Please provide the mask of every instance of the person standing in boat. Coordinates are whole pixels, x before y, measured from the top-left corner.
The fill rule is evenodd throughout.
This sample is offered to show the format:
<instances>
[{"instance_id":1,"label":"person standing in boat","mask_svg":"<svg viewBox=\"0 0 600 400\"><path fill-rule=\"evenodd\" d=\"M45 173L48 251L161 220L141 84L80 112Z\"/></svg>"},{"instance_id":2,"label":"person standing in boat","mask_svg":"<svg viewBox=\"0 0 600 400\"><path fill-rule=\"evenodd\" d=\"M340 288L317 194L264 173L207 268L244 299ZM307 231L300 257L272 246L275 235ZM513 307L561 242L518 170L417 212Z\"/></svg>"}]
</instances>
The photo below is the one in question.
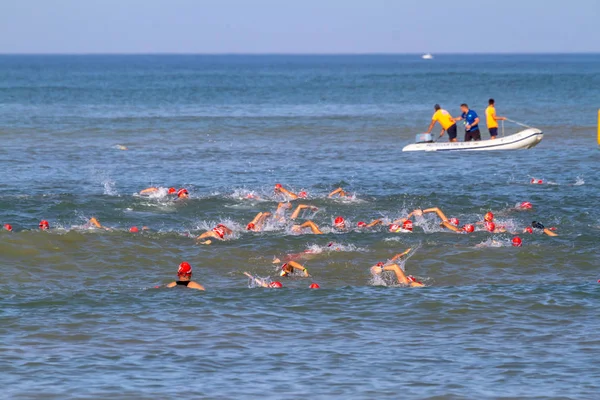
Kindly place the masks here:
<instances>
[{"instance_id":1,"label":"person standing in boat","mask_svg":"<svg viewBox=\"0 0 600 400\"><path fill-rule=\"evenodd\" d=\"M441 138L443 136L444 132L448 132L449 142L457 142L457 131L456 124L449 112L441 108L439 104L435 104L434 109L435 111L433 115L432 120L427 131L428 134L430 134L436 122L439 122L442 127L442 130L439 137Z\"/></svg>"},{"instance_id":2,"label":"person standing in boat","mask_svg":"<svg viewBox=\"0 0 600 400\"><path fill-rule=\"evenodd\" d=\"M475 141L481 141L481 136L478 124L480 120L476 112L470 109L466 103L462 103L461 106L462 115L454 119L455 122L463 120L465 121L465 135L464 142Z\"/></svg>"},{"instance_id":3,"label":"person standing in boat","mask_svg":"<svg viewBox=\"0 0 600 400\"><path fill-rule=\"evenodd\" d=\"M488 106L485 111L488 130L490 134L492 140L496 139L498 134L498 120L506 120L506 117L497 116L495 108L495 100L491 97L488 102Z\"/></svg>"}]
</instances>

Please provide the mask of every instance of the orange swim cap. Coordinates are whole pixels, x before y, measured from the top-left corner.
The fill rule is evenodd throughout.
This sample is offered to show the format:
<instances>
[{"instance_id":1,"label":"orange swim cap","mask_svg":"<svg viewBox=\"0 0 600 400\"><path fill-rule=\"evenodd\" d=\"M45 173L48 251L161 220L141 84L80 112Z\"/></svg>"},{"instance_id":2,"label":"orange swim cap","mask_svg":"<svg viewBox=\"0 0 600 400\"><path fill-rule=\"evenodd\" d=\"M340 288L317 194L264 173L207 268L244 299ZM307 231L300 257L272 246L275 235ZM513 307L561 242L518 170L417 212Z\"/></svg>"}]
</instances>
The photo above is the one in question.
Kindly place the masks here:
<instances>
[{"instance_id":1,"label":"orange swim cap","mask_svg":"<svg viewBox=\"0 0 600 400\"><path fill-rule=\"evenodd\" d=\"M192 268L190 264L186 262L181 262L178 269L178 275L188 275L192 274Z\"/></svg>"},{"instance_id":2,"label":"orange swim cap","mask_svg":"<svg viewBox=\"0 0 600 400\"><path fill-rule=\"evenodd\" d=\"M410 231L414 230L413 229L413 222L411 220L407 220L403 222L402 229Z\"/></svg>"},{"instance_id":3,"label":"orange swim cap","mask_svg":"<svg viewBox=\"0 0 600 400\"><path fill-rule=\"evenodd\" d=\"M48 230L50 228L47 220L41 220L39 224L39 228L42 230Z\"/></svg>"},{"instance_id":4,"label":"orange swim cap","mask_svg":"<svg viewBox=\"0 0 600 400\"><path fill-rule=\"evenodd\" d=\"M177 193L177 197L179 198L184 197L190 194L189 193L186 188L181 188Z\"/></svg>"},{"instance_id":5,"label":"orange swim cap","mask_svg":"<svg viewBox=\"0 0 600 400\"><path fill-rule=\"evenodd\" d=\"M4 224L4 229L8 231L12 231L13 228L12 227L10 224Z\"/></svg>"},{"instance_id":6,"label":"orange swim cap","mask_svg":"<svg viewBox=\"0 0 600 400\"><path fill-rule=\"evenodd\" d=\"M525 209L532 209L532 204L530 202L526 201L520 204L520 208Z\"/></svg>"},{"instance_id":7,"label":"orange swim cap","mask_svg":"<svg viewBox=\"0 0 600 400\"><path fill-rule=\"evenodd\" d=\"M134 226L130 228L129 231L131 233L138 233L139 231L139 229L135 226Z\"/></svg>"},{"instance_id":8,"label":"orange swim cap","mask_svg":"<svg viewBox=\"0 0 600 400\"><path fill-rule=\"evenodd\" d=\"M452 225L458 226L460 223L459 219L457 218L450 218L449 221Z\"/></svg>"},{"instance_id":9,"label":"orange swim cap","mask_svg":"<svg viewBox=\"0 0 600 400\"><path fill-rule=\"evenodd\" d=\"M487 231L492 232L494 232L496 228L494 223L489 221L486 221L485 223L485 227Z\"/></svg>"},{"instance_id":10,"label":"orange swim cap","mask_svg":"<svg viewBox=\"0 0 600 400\"><path fill-rule=\"evenodd\" d=\"M357 226L360 228L365 227L368 225L363 221L359 221L357 224Z\"/></svg>"},{"instance_id":11,"label":"orange swim cap","mask_svg":"<svg viewBox=\"0 0 600 400\"><path fill-rule=\"evenodd\" d=\"M271 282L268 286L270 288L281 288L283 287L282 283L278 281L273 281L275 282Z\"/></svg>"},{"instance_id":12,"label":"orange swim cap","mask_svg":"<svg viewBox=\"0 0 600 400\"><path fill-rule=\"evenodd\" d=\"M462 229L463 231L469 233L473 233L475 229L473 225L469 224L465 225L464 225Z\"/></svg>"},{"instance_id":13,"label":"orange swim cap","mask_svg":"<svg viewBox=\"0 0 600 400\"><path fill-rule=\"evenodd\" d=\"M309 287L309 289L318 289L321 287L316 283L312 283Z\"/></svg>"},{"instance_id":14,"label":"orange swim cap","mask_svg":"<svg viewBox=\"0 0 600 400\"><path fill-rule=\"evenodd\" d=\"M514 237L512 240L512 246L516 247L520 247L522 246L522 242L521 238L517 237Z\"/></svg>"},{"instance_id":15,"label":"orange swim cap","mask_svg":"<svg viewBox=\"0 0 600 400\"><path fill-rule=\"evenodd\" d=\"M173 187L172 187L168 189L168 194L174 194L178 191Z\"/></svg>"},{"instance_id":16,"label":"orange swim cap","mask_svg":"<svg viewBox=\"0 0 600 400\"><path fill-rule=\"evenodd\" d=\"M484 217L484 221L489 222L493 221L494 219L494 214L491 212L487 212Z\"/></svg>"}]
</instances>

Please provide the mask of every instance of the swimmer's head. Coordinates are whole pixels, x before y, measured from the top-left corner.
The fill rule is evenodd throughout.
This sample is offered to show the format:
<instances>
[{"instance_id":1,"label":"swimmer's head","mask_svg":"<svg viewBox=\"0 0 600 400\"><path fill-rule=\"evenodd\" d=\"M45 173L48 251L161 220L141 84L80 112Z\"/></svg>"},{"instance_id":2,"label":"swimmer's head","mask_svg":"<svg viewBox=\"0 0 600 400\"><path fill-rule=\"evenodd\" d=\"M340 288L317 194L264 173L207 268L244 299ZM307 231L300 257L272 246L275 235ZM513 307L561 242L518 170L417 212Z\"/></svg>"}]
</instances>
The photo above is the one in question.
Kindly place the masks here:
<instances>
[{"instance_id":1,"label":"swimmer's head","mask_svg":"<svg viewBox=\"0 0 600 400\"><path fill-rule=\"evenodd\" d=\"M341 229L345 228L345 220L343 217L339 216L335 218L334 222L334 226L337 228Z\"/></svg>"},{"instance_id":2,"label":"swimmer's head","mask_svg":"<svg viewBox=\"0 0 600 400\"><path fill-rule=\"evenodd\" d=\"M10 232L13 230L12 226L9 224L4 224L4 229Z\"/></svg>"},{"instance_id":3,"label":"swimmer's head","mask_svg":"<svg viewBox=\"0 0 600 400\"><path fill-rule=\"evenodd\" d=\"M274 282L269 283L268 287L271 288L281 288L283 287L282 283L278 281L274 281Z\"/></svg>"},{"instance_id":4,"label":"swimmer's head","mask_svg":"<svg viewBox=\"0 0 600 400\"><path fill-rule=\"evenodd\" d=\"M138 227L136 226L132 226L129 230L130 233L138 233L139 231Z\"/></svg>"},{"instance_id":5,"label":"swimmer's head","mask_svg":"<svg viewBox=\"0 0 600 400\"><path fill-rule=\"evenodd\" d=\"M174 194L178 193L177 192L177 190L173 187L172 187L168 189L168 193L169 195Z\"/></svg>"},{"instance_id":6,"label":"swimmer's head","mask_svg":"<svg viewBox=\"0 0 600 400\"><path fill-rule=\"evenodd\" d=\"M192 268L190 264L186 262L182 262L179 266L178 270L177 275L181 277L182 276L191 276L192 274Z\"/></svg>"},{"instance_id":7,"label":"swimmer's head","mask_svg":"<svg viewBox=\"0 0 600 400\"><path fill-rule=\"evenodd\" d=\"M182 188L178 190L177 195L178 198L187 198L189 197L189 193L186 188Z\"/></svg>"},{"instance_id":8,"label":"swimmer's head","mask_svg":"<svg viewBox=\"0 0 600 400\"><path fill-rule=\"evenodd\" d=\"M532 227L529 226L524 229L524 233L527 233L532 234L533 232L533 231Z\"/></svg>"},{"instance_id":9,"label":"swimmer's head","mask_svg":"<svg viewBox=\"0 0 600 400\"><path fill-rule=\"evenodd\" d=\"M395 224L391 224L390 226L389 224L389 232L397 232L401 229L400 225Z\"/></svg>"},{"instance_id":10,"label":"swimmer's head","mask_svg":"<svg viewBox=\"0 0 600 400\"><path fill-rule=\"evenodd\" d=\"M293 270L291 266L290 266L286 263L284 263L281 268L281 271L280 276L285 277L294 271Z\"/></svg>"},{"instance_id":11,"label":"swimmer's head","mask_svg":"<svg viewBox=\"0 0 600 400\"><path fill-rule=\"evenodd\" d=\"M402 229L409 231L412 231L413 229L413 222L411 220L407 220L403 222Z\"/></svg>"},{"instance_id":12,"label":"swimmer's head","mask_svg":"<svg viewBox=\"0 0 600 400\"><path fill-rule=\"evenodd\" d=\"M383 267L385 264L383 262L379 262L375 265L378 267Z\"/></svg>"},{"instance_id":13,"label":"swimmer's head","mask_svg":"<svg viewBox=\"0 0 600 400\"><path fill-rule=\"evenodd\" d=\"M39 229L43 230L47 230L50 229L49 224L47 220L41 220L39 224Z\"/></svg>"},{"instance_id":14,"label":"swimmer's head","mask_svg":"<svg viewBox=\"0 0 600 400\"><path fill-rule=\"evenodd\" d=\"M462 227L462 231L468 233L473 233L475 229L475 227L471 224L467 224Z\"/></svg>"},{"instance_id":15,"label":"swimmer's head","mask_svg":"<svg viewBox=\"0 0 600 400\"><path fill-rule=\"evenodd\" d=\"M298 194L299 197L302 198L307 198L308 195L306 191L300 191Z\"/></svg>"},{"instance_id":16,"label":"swimmer's head","mask_svg":"<svg viewBox=\"0 0 600 400\"><path fill-rule=\"evenodd\" d=\"M517 247L521 247L522 245L522 239L517 236L512 239L512 246Z\"/></svg>"},{"instance_id":17,"label":"swimmer's head","mask_svg":"<svg viewBox=\"0 0 600 400\"><path fill-rule=\"evenodd\" d=\"M460 222L458 218L450 218L449 221L452 225L457 226L459 226Z\"/></svg>"},{"instance_id":18,"label":"swimmer's head","mask_svg":"<svg viewBox=\"0 0 600 400\"><path fill-rule=\"evenodd\" d=\"M316 283L312 283L309 287L309 289L318 289L321 287Z\"/></svg>"},{"instance_id":19,"label":"swimmer's head","mask_svg":"<svg viewBox=\"0 0 600 400\"><path fill-rule=\"evenodd\" d=\"M357 224L358 227L361 228L367 227L367 224L363 221L359 221Z\"/></svg>"},{"instance_id":20,"label":"swimmer's head","mask_svg":"<svg viewBox=\"0 0 600 400\"><path fill-rule=\"evenodd\" d=\"M484 221L488 222L492 222L494 219L494 214L491 212L487 212L484 216Z\"/></svg>"},{"instance_id":21,"label":"swimmer's head","mask_svg":"<svg viewBox=\"0 0 600 400\"><path fill-rule=\"evenodd\" d=\"M532 222L531 226L535 229L539 229L541 230L545 229L545 226L541 223L536 221L532 221Z\"/></svg>"},{"instance_id":22,"label":"swimmer's head","mask_svg":"<svg viewBox=\"0 0 600 400\"><path fill-rule=\"evenodd\" d=\"M532 209L532 203L525 201L520 204L519 208L524 209Z\"/></svg>"},{"instance_id":23,"label":"swimmer's head","mask_svg":"<svg viewBox=\"0 0 600 400\"><path fill-rule=\"evenodd\" d=\"M278 183L276 185L275 183L274 190L276 192L280 191L280 190L282 187L282 185Z\"/></svg>"},{"instance_id":24,"label":"swimmer's head","mask_svg":"<svg viewBox=\"0 0 600 400\"><path fill-rule=\"evenodd\" d=\"M255 229L255 225L254 223L250 223L248 224L246 229L250 231L251 230Z\"/></svg>"},{"instance_id":25,"label":"swimmer's head","mask_svg":"<svg viewBox=\"0 0 600 400\"><path fill-rule=\"evenodd\" d=\"M494 223L490 221L486 221L484 224L486 230L490 232L494 232L496 228Z\"/></svg>"}]
</instances>

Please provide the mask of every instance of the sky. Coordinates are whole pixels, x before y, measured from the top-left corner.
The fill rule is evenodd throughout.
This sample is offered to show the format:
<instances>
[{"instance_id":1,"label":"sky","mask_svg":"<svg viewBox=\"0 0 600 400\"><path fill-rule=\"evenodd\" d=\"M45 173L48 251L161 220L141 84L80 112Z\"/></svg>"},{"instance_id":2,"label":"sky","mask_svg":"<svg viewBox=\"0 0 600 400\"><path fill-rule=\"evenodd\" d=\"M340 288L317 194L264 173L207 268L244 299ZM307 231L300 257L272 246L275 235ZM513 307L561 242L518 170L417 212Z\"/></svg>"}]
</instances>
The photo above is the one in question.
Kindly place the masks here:
<instances>
[{"instance_id":1,"label":"sky","mask_svg":"<svg viewBox=\"0 0 600 400\"><path fill-rule=\"evenodd\" d=\"M300 53L318 54L397 53L548 53L600 52L600 0L494 0L302 0L0 0L0 53L203 53L207 54Z\"/></svg>"}]
</instances>

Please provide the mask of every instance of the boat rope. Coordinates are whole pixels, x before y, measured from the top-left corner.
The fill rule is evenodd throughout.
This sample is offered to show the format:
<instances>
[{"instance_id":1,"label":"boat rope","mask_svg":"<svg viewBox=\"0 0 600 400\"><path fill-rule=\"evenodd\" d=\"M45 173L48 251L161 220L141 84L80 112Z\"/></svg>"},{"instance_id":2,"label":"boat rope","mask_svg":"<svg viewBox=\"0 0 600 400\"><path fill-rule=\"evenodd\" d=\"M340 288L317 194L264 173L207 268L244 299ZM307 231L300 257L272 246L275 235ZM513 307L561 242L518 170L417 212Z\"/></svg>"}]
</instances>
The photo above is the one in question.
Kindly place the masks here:
<instances>
[{"instance_id":1,"label":"boat rope","mask_svg":"<svg viewBox=\"0 0 600 400\"><path fill-rule=\"evenodd\" d=\"M524 127L532 129L534 128L530 126L508 118L505 119L508 121Z\"/></svg>"}]
</instances>

